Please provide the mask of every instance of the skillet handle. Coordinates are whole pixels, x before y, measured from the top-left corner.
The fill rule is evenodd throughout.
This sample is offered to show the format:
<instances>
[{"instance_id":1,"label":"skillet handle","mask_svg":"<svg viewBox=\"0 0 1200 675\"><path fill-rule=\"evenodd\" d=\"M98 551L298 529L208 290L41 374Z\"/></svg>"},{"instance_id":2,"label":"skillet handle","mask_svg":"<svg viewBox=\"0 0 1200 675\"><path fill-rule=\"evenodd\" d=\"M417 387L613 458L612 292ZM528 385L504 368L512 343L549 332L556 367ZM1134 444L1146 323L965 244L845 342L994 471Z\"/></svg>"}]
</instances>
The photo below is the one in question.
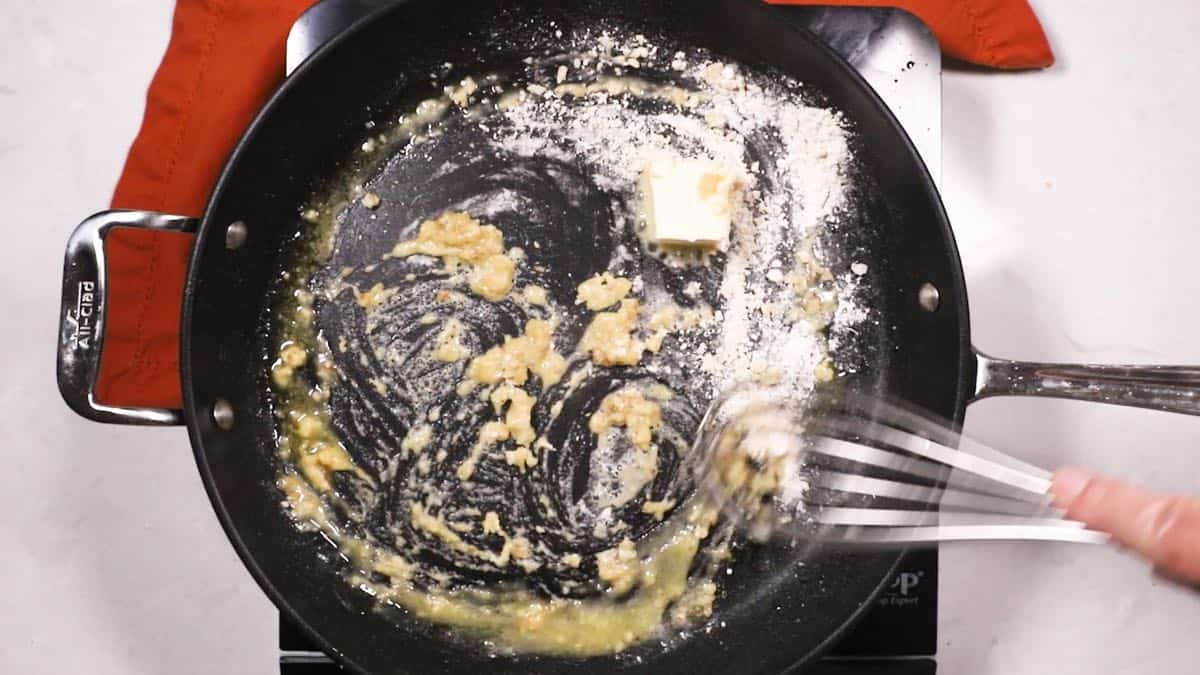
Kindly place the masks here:
<instances>
[{"instance_id":1,"label":"skillet handle","mask_svg":"<svg viewBox=\"0 0 1200 675\"><path fill-rule=\"evenodd\" d=\"M976 350L977 367L975 400L993 396L1010 395L1051 397L1145 408L1192 415L1200 415L1200 367L1149 365L1084 365L1025 362L993 358Z\"/></svg>"},{"instance_id":2,"label":"skillet handle","mask_svg":"<svg viewBox=\"0 0 1200 675\"><path fill-rule=\"evenodd\" d=\"M170 408L143 407L108 404L97 400L95 390L100 371L108 309L106 302L108 286L105 240L115 228L139 228L175 232L194 232L198 224L196 219L144 211L113 210L98 213L84 220L69 238L65 254L57 365L58 386L64 401L79 415L98 422L144 425L181 425L184 421L182 410Z\"/></svg>"}]
</instances>

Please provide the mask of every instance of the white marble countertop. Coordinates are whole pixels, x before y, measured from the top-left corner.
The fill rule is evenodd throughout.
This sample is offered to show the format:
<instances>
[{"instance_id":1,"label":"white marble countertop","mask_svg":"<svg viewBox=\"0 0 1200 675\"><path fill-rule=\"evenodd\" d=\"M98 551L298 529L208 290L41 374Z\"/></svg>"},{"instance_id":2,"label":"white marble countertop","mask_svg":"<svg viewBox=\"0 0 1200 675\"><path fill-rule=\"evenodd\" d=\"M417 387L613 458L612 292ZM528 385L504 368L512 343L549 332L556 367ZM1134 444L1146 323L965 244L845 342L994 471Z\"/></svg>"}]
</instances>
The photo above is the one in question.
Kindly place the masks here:
<instances>
[{"instance_id":1,"label":"white marble countertop","mask_svg":"<svg viewBox=\"0 0 1200 675\"><path fill-rule=\"evenodd\" d=\"M3 447L9 495L0 519L6 539L0 593L9 609L0 613L0 671L8 673L276 673L276 613L237 560L211 513L183 432L92 425L69 412L56 393L52 369L63 243L79 218L105 206L142 112L144 91L166 44L172 10L169 2L45 0L5 5L0 30L0 169L9 240L2 250L0 307L11 323L0 339L5 377L0 384L0 420L17 435ZM1054 360L1200 363L1199 275L1193 274L1200 238L1196 224L1194 162L1200 155L1200 95L1185 64L1200 61L1200 7L1186 0L1165 0L1118 12L1085 0L1035 1L1060 59L1052 70L1025 75L951 71L944 78L944 197L957 232L971 295L976 345L997 355ZM1152 579L1144 565L1114 550L1022 545L949 547L943 551L939 662L942 673L1146 673L1191 675L1199 663L1200 595ZM1045 400L989 400L971 408L967 430L996 445L1048 466L1073 461L1170 489L1200 492L1200 418Z\"/></svg>"}]
</instances>

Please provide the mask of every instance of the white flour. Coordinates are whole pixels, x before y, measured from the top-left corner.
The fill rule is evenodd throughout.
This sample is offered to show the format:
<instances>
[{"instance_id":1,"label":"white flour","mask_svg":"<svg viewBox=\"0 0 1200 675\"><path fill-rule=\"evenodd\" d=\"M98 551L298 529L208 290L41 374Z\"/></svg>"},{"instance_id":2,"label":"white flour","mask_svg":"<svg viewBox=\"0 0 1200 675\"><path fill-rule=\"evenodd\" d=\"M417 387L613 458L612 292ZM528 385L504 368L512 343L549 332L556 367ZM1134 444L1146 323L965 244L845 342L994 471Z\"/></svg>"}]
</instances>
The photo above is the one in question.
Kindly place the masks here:
<instances>
[{"instance_id":1,"label":"white flour","mask_svg":"<svg viewBox=\"0 0 1200 675\"><path fill-rule=\"evenodd\" d=\"M709 615L718 571L728 574L729 522L710 527L702 504L688 504L667 531L647 519L661 519L688 487L684 472L690 429L705 399L747 381L780 385L792 400L805 397L818 379L831 380L830 343L850 334L866 313L853 304L854 289L871 270L860 264L835 276L811 262L811 243L837 218L846 198L844 169L851 158L841 115L803 102L801 85L783 78L743 77L736 68L694 52L667 54L641 37L581 34L567 39L578 46L567 55L527 61L529 85L497 92L498 76L467 77L399 122L395 137L414 146L437 142L439 119L458 113L489 135L499 156L558 160L570 180L559 186L573 207L586 204L603 228L611 222L609 270L627 272L640 303L638 363L626 368L595 367L576 349L565 385L535 392L551 414L545 422L525 416L524 427L539 423L538 463L516 465L474 425L502 411L485 403L497 390L461 388L460 366L448 367L436 353L454 320L454 342L473 355L499 342L498 327L535 315L558 325L564 309L557 300L488 302L463 291L467 272L443 276L433 260L404 262L404 284L386 287L372 277L377 267L396 263L395 254L357 270L347 267L328 283L323 301L353 301L366 312L363 326L341 326L332 351L317 337L310 292L281 330L279 402L281 455L295 463L280 482L295 516L349 550L351 563L374 576L350 575L351 584L436 622L496 631L501 646L511 625L521 626L514 648L607 655L658 633L664 607L639 610L639 593L657 603L660 592L676 594L669 612L693 621ZM708 258L659 257L640 237L638 178L648 162L660 155L714 161L742 184L728 243ZM626 434L605 434L591 451L571 425L586 418L583 384L607 379L646 388L662 413L649 448L629 445ZM443 593L481 570L555 594L608 583L599 559L650 532L651 555L640 557L642 588L615 603L608 595L562 605L504 584L483 586L459 597ZM440 206L483 218L534 211L537 204L517 180ZM369 388L339 390L347 411L338 413L328 393L283 357L297 342L317 356L317 384L342 387L338 367L363 374ZM562 643L554 616L565 626L614 624L621 631L609 642ZM654 84L638 78L640 67L653 64L676 81ZM795 453L795 436L764 435L773 450ZM463 152L441 166L435 179L470 165ZM374 443L375 437L403 424L405 441ZM374 477L354 465L363 459L387 461ZM800 476L782 486L785 497L804 493ZM516 276L527 293L528 271L547 272L522 262ZM472 474L453 471L469 447ZM596 580L580 564L584 553L595 558ZM501 619L492 627L472 620L488 612ZM587 489L575 495L582 474L570 461L586 469ZM499 533L505 541L498 553L485 537ZM523 262L530 254L511 248L510 258ZM534 233L527 245L535 249L547 239ZM324 232L332 242L338 228L332 223ZM511 397L504 429L517 401Z\"/></svg>"},{"instance_id":2,"label":"white flour","mask_svg":"<svg viewBox=\"0 0 1200 675\"><path fill-rule=\"evenodd\" d=\"M723 302L715 321L716 340L695 340L699 366L712 382L713 392L768 373L802 393L812 387L814 366L827 356L826 339L805 320L795 321L796 297L789 284L800 242L823 228L845 203L844 168L851 158L842 118L837 112L804 104L797 83L778 84L740 74L736 67L675 52L668 66L680 74L679 87L691 94L686 99L676 92L677 105L633 106L630 97L599 92L578 96L554 94L596 82L596 64L634 64L656 55L659 49L638 36L623 41L608 35L584 41L569 70L551 69L550 80L531 86L527 101L503 111L508 125L496 129L495 138L501 149L522 156L545 156L586 161L597 186L634 202L639 174L651 158L664 154L713 160L742 181L744 200L735 216L720 292ZM841 322L862 320L861 311L845 307L836 316ZM666 292L648 287L643 296L652 305L663 300ZM592 68L592 79L573 80L580 65ZM637 226L618 215L617 227ZM646 84L626 78L626 87ZM847 304L853 294L843 293L840 300ZM664 97L652 90L642 98Z\"/></svg>"}]
</instances>

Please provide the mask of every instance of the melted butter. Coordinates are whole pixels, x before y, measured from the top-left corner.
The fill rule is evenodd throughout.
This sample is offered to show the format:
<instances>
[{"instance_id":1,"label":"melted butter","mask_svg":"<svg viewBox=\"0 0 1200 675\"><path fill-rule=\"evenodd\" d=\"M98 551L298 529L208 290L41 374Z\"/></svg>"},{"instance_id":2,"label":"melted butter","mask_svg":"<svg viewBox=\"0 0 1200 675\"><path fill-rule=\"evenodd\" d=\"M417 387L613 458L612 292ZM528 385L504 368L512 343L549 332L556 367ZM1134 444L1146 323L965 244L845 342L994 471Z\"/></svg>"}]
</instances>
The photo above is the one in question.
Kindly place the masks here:
<instances>
[{"instance_id":1,"label":"melted butter","mask_svg":"<svg viewBox=\"0 0 1200 675\"><path fill-rule=\"evenodd\" d=\"M460 338L464 329L462 323L456 319L450 319L446 323L436 339L432 355L434 359L444 362L456 362L471 354L470 350L461 343Z\"/></svg>"},{"instance_id":2,"label":"melted butter","mask_svg":"<svg viewBox=\"0 0 1200 675\"><path fill-rule=\"evenodd\" d=\"M531 421L532 409L537 400L521 388L506 383L494 389L488 398L497 414L504 413L502 420L485 423L481 429L476 442L465 460L459 465L456 474L461 481L469 480L483 455L492 446L511 439L517 444L517 448L505 452L506 463L523 470L537 465L537 455L530 447L538 437Z\"/></svg>"},{"instance_id":3,"label":"melted butter","mask_svg":"<svg viewBox=\"0 0 1200 675\"><path fill-rule=\"evenodd\" d=\"M356 303L364 309L371 309L385 302L389 297L395 293L395 289L388 289L381 283L376 283L372 287L365 291L355 293Z\"/></svg>"},{"instance_id":4,"label":"melted butter","mask_svg":"<svg viewBox=\"0 0 1200 675\"><path fill-rule=\"evenodd\" d=\"M468 105L470 98L478 89L478 85L474 79L468 76L461 81L458 85L446 87L444 91L449 99L459 106L464 108Z\"/></svg>"},{"instance_id":5,"label":"melted butter","mask_svg":"<svg viewBox=\"0 0 1200 675\"><path fill-rule=\"evenodd\" d=\"M618 310L614 312L602 312L597 314L587 328L580 343L580 349L589 355L595 364L605 366L631 366L639 363L644 347L643 343L634 337L633 333L637 326L640 303L635 299L623 299L620 303Z\"/></svg>"},{"instance_id":6,"label":"melted butter","mask_svg":"<svg viewBox=\"0 0 1200 675\"><path fill-rule=\"evenodd\" d=\"M547 291L544 287L536 285L531 285L524 288L522 294L523 298L528 304L536 306L546 306L548 301Z\"/></svg>"},{"instance_id":7,"label":"melted butter","mask_svg":"<svg viewBox=\"0 0 1200 675\"><path fill-rule=\"evenodd\" d=\"M527 469L535 467L538 461L537 455L532 451L530 447L521 445L510 451L505 451L505 460L507 464L519 468L522 472Z\"/></svg>"},{"instance_id":8,"label":"melted butter","mask_svg":"<svg viewBox=\"0 0 1200 675\"><path fill-rule=\"evenodd\" d=\"M424 424L412 428L406 435L401 444L401 449L406 452L415 455L420 454L431 443L433 436L433 430L431 426Z\"/></svg>"},{"instance_id":9,"label":"melted butter","mask_svg":"<svg viewBox=\"0 0 1200 675\"><path fill-rule=\"evenodd\" d=\"M321 492L328 492L333 488L331 476L334 472L343 471L355 472L359 470L344 449L338 445L327 443L317 443L301 451L295 461L298 468L303 475L314 488Z\"/></svg>"},{"instance_id":10,"label":"melted butter","mask_svg":"<svg viewBox=\"0 0 1200 675\"><path fill-rule=\"evenodd\" d=\"M484 452L493 445L509 439L509 431L507 426L504 422L492 421L484 424L475 443L472 447L467 457L457 468L456 475L461 481L468 481L473 475L476 467Z\"/></svg>"},{"instance_id":11,"label":"melted butter","mask_svg":"<svg viewBox=\"0 0 1200 675\"><path fill-rule=\"evenodd\" d=\"M332 474L341 471L354 472L365 480L370 480L356 465L329 428L321 414L314 407L302 408L296 406L287 414L286 434L282 437L287 439L286 448L295 467L314 489L322 493L333 490Z\"/></svg>"},{"instance_id":12,"label":"melted butter","mask_svg":"<svg viewBox=\"0 0 1200 675\"><path fill-rule=\"evenodd\" d=\"M638 580L641 567L635 544L632 540L624 538L617 547L602 551L596 555L597 568L599 579L610 586L613 591L618 594L623 594L629 591Z\"/></svg>"},{"instance_id":13,"label":"melted butter","mask_svg":"<svg viewBox=\"0 0 1200 675\"><path fill-rule=\"evenodd\" d=\"M671 624L678 627L686 626L710 617L717 592L716 583L710 580L704 580L686 590L672 607L670 613Z\"/></svg>"},{"instance_id":14,"label":"melted butter","mask_svg":"<svg viewBox=\"0 0 1200 675\"><path fill-rule=\"evenodd\" d=\"M609 394L603 399L598 410L589 418L589 430L598 435L613 427L625 427L634 446L641 450L649 450L653 437L654 430L661 424L662 418L660 405L647 399L640 391L632 388L625 388Z\"/></svg>"},{"instance_id":15,"label":"melted butter","mask_svg":"<svg viewBox=\"0 0 1200 675\"><path fill-rule=\"evenodd\" d=\"M418 618L473 631L504 649L576 657L617 653L660 632L665 614L678 626L691 618L709 615L716 590L708 581L689 587L689 569L716 516L716 509L704 503L693 504L685 514L639 545L629 542L602 553L601 577L610 587L606 595L585 599L545 598L521 589L449 590L415 587L411 581L413 565L402 556L380 550L364 541L343 535L332 523L323 501L302 478L285 473L276 481L296 519L327 534L359 568L388 576L388 584L373 581L356 572L349 581L378 598L403 607ZM494 511L483 516L484 530L504 536L506 542L499 553L475 547L464 540L441 519L429 513L421 503L410 503L410 520L416 528L458 550L501 567L530 554L529 542L522 537L508 537ZM583 561L578 554L566 554L563 562L576 567Z\"/></svg>"},{"instance_id":16,"label":"melted butter","mask_svg":"<svg viewBox=\"0 0 1200 675\"><path fill-rule=\"evenodd\" d=\"M506 541L499 553L477 547L463 540L460 535L443 520L429 513L421 503L413 501L410 505L410 521L414 528L421 530L441 541L452 549L478 558L501 568L506 567L513 557L527 557L529 553L528 541L523 538L511 538L499 531Z\"/></svg>"},{"instance_id":17,"label":"melted butter","mask_svg":"<svg viewBox=\"0 0 1200 675\"><path fill-rule=\"evenodd\" d=\"M482 224L465 213L447 212L433 219L422 222L418 227L418 237L396 244L391 253L396 257L406 257L418 254L439 257L448 268L453 270L463 263L478 264L493 256L504 254L502 233L497 227Z\"/></svg>"},{"instance_id":18,"label":"melted butter","mask_svg":"<svg viewBox=\"0 0 1200 675\"><path fill-rule=\"evenodd\" d=\"M500 534L503 530L497 513L493 511L490 511L486 513L482 522L482 531L486 534Z\"/></svg>"},{"instance_id":19,"label":"melted butter","mask_svg":"<svg viewBox=\"0 0 1200 675\"><path fill-rule=\"evenodd\" d=\"M677 612L688 616L705 611L704 595L688 595L688 571L716 514L709 508L696 506L680 526L668 528L640 546L634 546L631 561L628 547L617 555L623 564L612 572L622 591L614 585L605 596L586 599L547 599L522 590L445 591L416 589L405 583L382 586L360 576L355 580L381 598L404 607L418 618L475 631L501 647L512 650L581 657L615 653L654 636L661 630L664 616L680 598L689 598L689 602ZM706 610L711 613L711 596Z\"/></svg>"},{"instance_id":20,"label":"melted butter","mask_svg":"<svg viewBox=\"0 0 1200 675\"><path fill-rule=\"evenodd\" d=\"M552 327L548 321L532 319L525 324L525 334L515 337L506 337L503 344L494 347L470 362L466 371L467 381L476 384L493 385L503 381L522 386L527 380L528 374L532 373L541 379L543 388L556 384L561 378L566 369L566 360L554 351L551 343Z\"/></svg>"},{"instance_id":21,"label":"melted butter","mask_svg":"<svg viewBox=\"0 0 1200 675\"><path fill-rule=\"evenodd\" d=\"M483 224L466 214L458 212L447 212L435 218L420 223L416 239L399 242L394 246L391 254L395 257L406 257L419 254L440 258L448 271L453 272L464 264L472 267L468 285L473 292L493 302L503 299L511 289L515 276L515 262L505 255L502 234L498 228Z\"/></svg>"},{"instance_id":22,"label":"melted butter","mask_svg":"<svg viewBox=\"0 0 1200 675\"><path fill-rule=\"evenodd\" d=\"M475 267L470 276L468 286L475 294L491 301L496 302L504 298L512 287L515 277L516 264L510 258L504 255L494 255L485 259Z\"/></svg>"},{"instance_id":23,"label":"melted butter","mask_svg":"<svg viewBox=\"0 0 1200 675\"><path fill-rule=\"evenodd\" d=\"M653 516L656 520L661 522L667 512L675 506L675 500L664 500L660 501L644 501L641 508L642 512Z\"/></svg>"},{"instance_id":24,"label":"melted butter","mask_svg":"<svg viewBox=\"0 0 1200 675\"><path fill-rule=\"evenodd\" d=\"M670 332L675 328L679 318L679 308L672 304L657 310L651 317L647 325L652 332L645 342L645 349L657 354L661 349L663 341Z\"/></svg>"},{"instance_id":25,"label":"melted butter","mask_svg":"<svg viewBox=\"0 0 1200 675\"><path fill-rule=\"evenodd\" d=\"M405 607L416 617L474 632L500 649L581 657L614 653L660 634L665 617L703 617L710 611L716 585L688 579L698 551L716 517L714 508L696 504L678 510L648 537L601 552L606 561L598 578L606 590L586 599L548 598L517 587L449 588L451 576L367 540L345 535L331 477L343 470L370 482L339 443L328 422L324 398L310 397L304 366L310 353L318 353L310 301L297 305L279 336L297 347L280 356L271 369L280 409L287 412L280 426L279 453L291 465L279 475L277 484L300 527L320 530L362 572L351 575L350 582L382 600ZM529 417L535 398L521 388L533 374L546 388L562 380L567 361L552 349L553 324L535 319L526 324L524 334L509 338L468 363L465 385L495 387L485 395L501 419L484 423L471 454L477 462L485 448L511 439L516 445L504 458L521 470L536 465L538 451L554 450L545 439L538 439ZM518 250L505 252L502 232L461 213L450 212L420 224L416 238L395 245L392 257L434 256L473 293L493 302L506 298L511 291L521 259ZM436 501L410 501L407 515L418 536L499 567L517 565L529 573L540 566L533 556L550 553L566 567L577 568L586 562L580 553L544 550L544 541L533 544L519 532L506 533L496 512L474 512L475 521L460 521L467 511L437 514ZM657 348L669 327L652 325L645 345L634 337L640 310L637 300L628 299L628 280L611 276L580 292L580 300L595 311L620 303L616 310L596 315L580 347L597 365L636 365L646 347ZM652 478L656 449L651 442L662 414L652 412L646 399L610 403L603 428L623 427L638 450L631 451ZM694 92L628 78L608 78L580 87L564 86L560 94L627 93L692 106L698 99ZM425 101L399 124L397 138L412 137L424 126L444 115L451 102L461 106L472 98L471 84L465 82L442 99ZM424 451L432 439L432 427L419 424L401 442L403 452L420 455L414 475L429 474L432 459ZM434 347L434 358L449 362L470 357L448 323ZM326 238L314 244L318 261L330 251L333 208L306 211L305 218L327 226ZM394 290L377 283L354 298L367 311L387 302ZM505 541L498 551L466 541L460 533L471 532L476 524ZM531 306L547 305L546 289L526 285L519 299ZM463 294L445 287L435 297L441 303L461 302ZM665 501L642 504L658 517L674 505ZM414 583L414 570L420 568L433 587ZM521 91L505 100L515 106L528 97ZM592 367L587 363L575 375L586 378ZM619 520L610 529L618 533L628 526ZM551 409L558 415L560 400Z\"/></svg>"},{"instance_id":26,"label":"melted butter","mask_svg":"<svg viewBox=\"0 0 1200 675\"><path fill-rule=\"evenodd\" d=\"M616 486L605 486L602 480L598 485L595 481L589 482L589 489L585 496L594 500L596 508L603 509L609 507L619 508L636 498L658 473L658 449L654 444L644 451L633 447L632 452L623 452L618 444L613 443L610 434L600 436L596 451L591 458L591 469L594 475L603 476L612 472L611 467L615 466Z\"/></svg>"},{"instance_id":27,"label":"melted butter","mask_svg":"<svg viewBox=\"0 0 1200 675\"><path fill-rule=\"evenodd\" d=\"M583 304L591 311L598 311L611 307L626 297L632 288L632 282L625 278L614 276L607 272L592 277L580 284L577 288L576 304Z\"/></svg>"},{"instance_id":28,"label":"melted butter","mask_svg":"<svg viewBox=\"0 0 1200 675\"><path fill-rule=\"evenodd\" d=\"M507 403L508 408L504 418L507 436L522 446L529 446L536 438L536 433L531 423L532 408L536 400L522 389L509 384L494 389L490 396L490 401L498 414Z\"/></svg>"},{"instance_id":29,"label":"melted butter","mask_svg":"<svg viewBox=\"0 0 1200 675\"><path fill-rule=\"evenodd\" d=\"M320 525L329 523L324 503L307 482L293 474L282 474L277 478L276 485L284 495L294 517L301 523L314 523Z\"/></svg>"}]
</instances>

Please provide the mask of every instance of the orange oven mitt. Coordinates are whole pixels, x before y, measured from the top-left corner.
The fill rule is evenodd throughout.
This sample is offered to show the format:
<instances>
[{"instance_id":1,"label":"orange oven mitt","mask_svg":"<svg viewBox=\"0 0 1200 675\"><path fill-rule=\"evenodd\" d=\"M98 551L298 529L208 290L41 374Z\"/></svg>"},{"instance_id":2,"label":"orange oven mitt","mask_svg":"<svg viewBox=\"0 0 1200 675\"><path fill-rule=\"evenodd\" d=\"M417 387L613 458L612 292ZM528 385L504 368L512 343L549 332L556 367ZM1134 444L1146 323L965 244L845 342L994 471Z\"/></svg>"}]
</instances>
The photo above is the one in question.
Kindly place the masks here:
<instances>
[{"instance_id":1,"label":"orange oven mitt","mask_svg":"<svg viewBox=\"0 0 1200 675\"><path fill-rule=\"evenodd\" d=\"M978 65L1004 69L1028 69L1049 67L1055 60L1039 20L1026 0L767 0L770 4L789 5L824 5L897 7L911 12L927 24L939 42L944 53L953 58Z\"/></svg>"},{"instance_id":2,"label":"orange oven mitt","mask_svg":"<svg viewBox=\"0 0 1200 675\"><path fill-rule=\"evenodd\" d=\"M169 46L149 89L143 123L130 151L113 198L113 208L142 209L198 217L226 157L243 130L283 76L285 41L289 27L314 0L177 0ZM121 228L108 234L105 250L109 262L107 324L95 395L98 401L111 405L180 408L181 402L178 356L178 335L183 284L192 244L192 235ZM900 6L925 20L950 56L981 65L1002 68L1048 67L1054 59L1037 19L1025 0L850 0L770 0L782 4L865 5Z\"/></svg>"},{"instance_id":3,"label":"orange oven mitt","mask_svg":"<svg viewBox=\"0 0 1200 675\"><path fill-rule=\"evenodd\" d=\"M113 208L143 209L199 218L227 154L284 74L285 41L290 26L314 0L177 0L168 48L149 88L141 129L134 141L112 200ZM178 357L178 338L182 291L191 249L192 235L117 227L106 236L107 278L107 321L95 392L96 400L109 405L178 408L182 407Z\"/></svg>"}]
</instances>

